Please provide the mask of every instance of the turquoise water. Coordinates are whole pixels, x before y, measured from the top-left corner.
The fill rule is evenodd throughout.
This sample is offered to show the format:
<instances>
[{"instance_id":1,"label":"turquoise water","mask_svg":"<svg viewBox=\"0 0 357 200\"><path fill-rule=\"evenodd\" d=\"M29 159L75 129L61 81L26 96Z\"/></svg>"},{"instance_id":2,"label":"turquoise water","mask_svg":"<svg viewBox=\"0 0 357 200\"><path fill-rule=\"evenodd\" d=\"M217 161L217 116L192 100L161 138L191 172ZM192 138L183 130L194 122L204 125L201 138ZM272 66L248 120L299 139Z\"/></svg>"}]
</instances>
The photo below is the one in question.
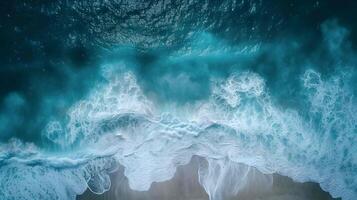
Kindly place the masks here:
<instances>
[{"instance_id":1,"label":"turquoise water","mask_svg":"<svg viewBox=\"0 0 357 200\"><path fill-rule=\"evenodd\" d=\"M260 1L183 2L79 1L2 2L1 37L0 102L0 195L3 199L73 199L88 188L97 195L109 190L111 184L108 173L116 171L118 164L124 166L131 190L148 190L153 182L162 182L172 178L178 165L187 164L194 155L205 158L208 164L199 168L199 182L212 200L221 200L226 193L236 194L251 177L246 175L254 167L267 176L263 176L267 186L271 185L271 174L277 173L301 182L314 181L334 197L350 200L357 198L357 109L356 26L353 8L357 5L351 1L342 6L337 2Z\"/></svg>"}]
</instances>

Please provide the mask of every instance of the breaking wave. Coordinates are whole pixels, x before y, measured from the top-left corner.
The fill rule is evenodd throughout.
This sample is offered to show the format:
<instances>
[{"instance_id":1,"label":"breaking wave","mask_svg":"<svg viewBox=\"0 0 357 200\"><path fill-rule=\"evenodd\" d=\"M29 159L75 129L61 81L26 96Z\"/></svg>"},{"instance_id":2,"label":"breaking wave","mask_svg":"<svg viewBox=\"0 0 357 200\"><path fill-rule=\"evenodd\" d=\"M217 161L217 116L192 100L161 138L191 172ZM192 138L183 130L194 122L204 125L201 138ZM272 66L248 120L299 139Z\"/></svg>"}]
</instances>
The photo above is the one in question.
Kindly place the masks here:
<instances>
[{"instance_id":1,"label":"breaking wave","mask_svg":"<svg viewBox=\"0 0 357 200\"><path fill-rule=\"evenodd\" d=\"M175 104L161 105L147 97L138 83L135 73L128 70L116 74L113 69L125 69L125 63L105 65L101 71L107 82L97 87L83 100L76 103L68 112L69 119L66 124L56 121L50 122L45 129L46 137L66 149L74 143L80 148L73 147L61 154L44 152L31 145L14 140L1 146L0 196L10 199L75 199L76 195L83 193L87 187L93 192L100 194L111 188L108 173L115 171L119 163L125 167L125 175L128 179L130 187L135 190L148 190L151 184L172 178L178 165L187 164L194 154L207 159L208 163L199 168L199 181L212 200L221 200L226 194L235 195L252 177L252 166L265 174L258 177L268 186L272 183L272 177L268 174L277 173L288 176L297 181L314 181L319 183L324 190L329 191L333 196L351 200L357 195L356 166L357 162L355 136L357 120L356 116L357 108L352 94L347 85L349 75L342 73L324 80L317 71L309 69L302 75L300 83L305 92L305 102L309 111L306 115L301 115L298 111L277 106L267 90L265 80L257 74L249 71L236 72L225 79L211 81L211 94L207 100L198 101L194 104L175 105ZM33 179L37 179L37 185L33 184ZM20 193L18 187L22 188Z\"/></svg>"}]
</instances>

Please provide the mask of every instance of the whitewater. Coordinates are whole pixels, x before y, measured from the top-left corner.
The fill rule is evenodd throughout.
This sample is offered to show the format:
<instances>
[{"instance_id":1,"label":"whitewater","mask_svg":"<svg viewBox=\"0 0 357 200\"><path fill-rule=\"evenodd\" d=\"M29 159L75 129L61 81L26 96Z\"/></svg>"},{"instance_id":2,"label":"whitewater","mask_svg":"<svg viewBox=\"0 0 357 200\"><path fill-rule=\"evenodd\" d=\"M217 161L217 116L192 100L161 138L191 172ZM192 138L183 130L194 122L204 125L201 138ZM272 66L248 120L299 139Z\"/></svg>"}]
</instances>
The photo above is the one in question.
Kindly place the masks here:
<instances>
[{"instance_id":1,"label":"whitewater","mask_svg":"<svg viewBox=\"0 0 357 200\"><path fill-rule=\"evenodd\" d=\"M75 143L80 147L60 154L43 152L34 145L23 143L15 139L1 146L0 194L7 199L75 199L76 195L83 193L87 187L93 192L100 194L108 190L111 184L108 173L115 171L119 164L125 166L125 174L132 189L141 191L148 190L152 182L159 182L171 179L177 166L187 164L194 155L207 159L208 165L199 168L200 182L212 200L221 200L223 193L228 188L232 194L238 193L249 177L244 175L253 167L267 175L263 178L268 186L273 181L269 174L276 173L288 176L299 182L312 181L318 182L324 190L328 191L335 197L351 200L356 196L357 180L355 168L357 162L355 141L356 117L357 108L352 95L344 86L348 77L342 73L323 81L320 74L312 70L307 70L301 78L301 85L306 92L306 100L309 104L309 112L307 116L302 116L293 109L284 110L273 103L262 77L255 73L247 71L234 73L224 80L211 80L211 94L208 99L194 104L161 106L150 100L142 91L133 72L126 70L125 62L102 66L102 75L108 82L97 87L84 99L76 103L68 112L69 122L63 126L57 121L48 122L45 132L49 139L63 146ZM238 164L244 164L251 167L245 167ZM33 185L34 178L38 184ZM113 71L120 69L120 73Z\"/></svg>"}]
</instances>

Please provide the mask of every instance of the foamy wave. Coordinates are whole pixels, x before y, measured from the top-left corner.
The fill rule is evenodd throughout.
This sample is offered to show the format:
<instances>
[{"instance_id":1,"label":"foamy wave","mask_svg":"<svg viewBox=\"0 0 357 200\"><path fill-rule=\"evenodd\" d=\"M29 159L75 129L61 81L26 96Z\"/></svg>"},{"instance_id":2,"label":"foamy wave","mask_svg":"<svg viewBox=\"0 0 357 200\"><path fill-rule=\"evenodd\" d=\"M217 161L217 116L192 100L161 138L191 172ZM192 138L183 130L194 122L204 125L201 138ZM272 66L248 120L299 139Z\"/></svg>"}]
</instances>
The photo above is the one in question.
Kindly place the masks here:
<instances>
[{"instance_id":1,"label":"foamy wave","mask_svg":"<svg viewBox=\"0 0 357 200\"><path fill-rule=\"evenodd\" d=\"M252 168L242 167L239 163L253 167L265 174L277 173L291 177L298 181L316 181L335 197L341 196L344 200L352 200L357 194L357 179L355 170L357 163L355 139L353 135L356 131L356 108L353 96L344 84L348 77L342 75L323 80L319 73L308 69L302 78L302 87L306 88L306 102L310 111L303 117L299 111L284 109L275 105L266 88L264 79L257 74L250 72L235 73L226 80L212 81L212 93L209 99L192 105L175 106L170 113L160 110L160 106L146 97L136 80L135 75L130 72L108 73L104 71L108 83L97 88L85 99L75 104L69 112L69 123L63 128L54 121L48 125L47 134L50 139L61 144L72 144L79 140L80 151L67 155L45 156L33 147L6 148L0 156L0 162L4 163L0 172L0 194L7 199L75 199L75 195L82 193L87 186L95 193L102 193L110 188L109 172L115 169L115 163L119 163L125 167L125 175L128 179L131 188L137 190L148 190L151 183L168 180L173 177L177 166L188 163L193 155L204 157L209 161L207 166L202 166L200 170L200 181L212 200L221 200L227 195L235 195L252 176ZM260 175L259 179L267 186L272 182L270 175ZM33 190L33 179L37 180L37 186ZM26 193L17 193L19 186ZM24 151L31 155L24 156Z\"/></svg>"}]
</instances>

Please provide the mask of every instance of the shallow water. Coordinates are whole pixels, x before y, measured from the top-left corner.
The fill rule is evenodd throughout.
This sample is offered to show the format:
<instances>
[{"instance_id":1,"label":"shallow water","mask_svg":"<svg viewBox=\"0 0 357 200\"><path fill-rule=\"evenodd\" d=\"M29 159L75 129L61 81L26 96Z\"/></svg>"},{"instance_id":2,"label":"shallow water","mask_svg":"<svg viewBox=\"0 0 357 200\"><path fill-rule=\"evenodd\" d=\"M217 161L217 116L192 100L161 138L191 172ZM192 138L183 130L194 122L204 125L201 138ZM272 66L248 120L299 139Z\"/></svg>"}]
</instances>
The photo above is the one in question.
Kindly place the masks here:
<instances>
[{"instance_id":1,"label":"shallow water","mask_svg":"<svg viewBox=\"0 0 357 200\"><path fill-rule=\"evenodd\" d=\"M121 167L118 171L111 175L112 185L111 189L103 194L99 195L94 194L88 190L83 194L77 197L77 200L110 200L119 199L128 200L151 199L169 199L173 200L177 199L196 200L205 200L209 198L204 189L199 183L198 179L198 170L200 162L205 162L203 158L194 157L189 164L178 167L174 177L170 180L163 182L153 184L148 191L140 192L131 190L128 185L128 181L123 174L123 168ZM256 200L260 199L279 200L291 199L292 200L331 200L333 199L328 193L324 191L315 183L297 183L286 177L274 173L273 178L273 183L268 188L259 181L259 179L252 180L251 184L245 186L239 194L234 196L226 196L225 199L229 199ZM257 176L264 176L262 173Z\"/></svg>"}]
</instances>

